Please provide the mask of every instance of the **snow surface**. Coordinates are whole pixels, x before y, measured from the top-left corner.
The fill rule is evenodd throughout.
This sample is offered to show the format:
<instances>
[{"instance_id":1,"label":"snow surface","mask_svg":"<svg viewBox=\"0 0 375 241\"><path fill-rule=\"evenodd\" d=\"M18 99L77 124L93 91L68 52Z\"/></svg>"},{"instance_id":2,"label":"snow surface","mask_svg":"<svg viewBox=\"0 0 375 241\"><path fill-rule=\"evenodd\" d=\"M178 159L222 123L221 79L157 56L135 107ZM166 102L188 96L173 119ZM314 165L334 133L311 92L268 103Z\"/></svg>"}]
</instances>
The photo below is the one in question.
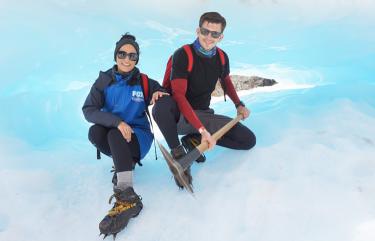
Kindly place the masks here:
<instances>
[{"instance_id":1,"label":"snow surface","mask_svg":"<svg viewBox=\"0 0 375 241\"><path fill-rule=\"evenodd\" d=\"M242 97L252 108L252 116L244 122L257 134L258 144L252 151L235 151L218 147L207 153L207 163L193 165L195 199L183 191L178 190L159 151L156 161L152 149L144 161L144 166L135 169L135 189L143 198L144 208L139 217L131 221L126 230L118 235L118 240L313 240L336 240L371 241L375 236L375 173L375 111L374 106L337 95L309 106L309 101L322 93L331 91L335 85L308 89L259 93ZM111 159L104 157L100 160L95 160L95 149L84 139L78 138L60 142L44 150L38 150L16 138L1 137L1 153L0 188L2 195L0 202L0 240L59 240L98 240L98 223L109 208L107 201L111 193ZM223 114L234 116L232 103L217 102L214 106Z\"/></svg>"},{"instance_id":2,"label":"snow surface","mask_svg":"<svg viewBox=\"0 0 375 241\"><path fill-rule=\"evenodd\" d=\"M113 48L120 35L128 31L136 35L141 47L141 60L138 66L152 78L161 79L169 56L177 48L195 38L196 21L204 11L220 11L228 21L225 37L220 44L231 57L231 74L257 75L279 81L277 86L240 92L241 98L251 110L251 116L243 122L257 135L257 146L251 151L235 151L217 147L207 153L207 163L193 165L192 170L194 180L195 198L177 189L159 150L157 161L152 148L143 162L144 166L136 168L134 178L135 191L143 197L144 209L118 236L116 240L139 241L179 241L204 240L227 241L375 241L375 35L374 0L330 0L211 1L85 1L58 0L14 1L0 1L1 30L0 61L0 241L83 241L100 240L98 223L112 206L107 203L112 191L111 160L104 156L96 161L96 150L87 139L88 124L82 116L81 106L99 70L105 70L113 64ZM235 111L231 102L216 97L213 106L219 113L234 117ZM156 138L166 145L160 133L156 129Z\"/></svg>"}]
</instances>

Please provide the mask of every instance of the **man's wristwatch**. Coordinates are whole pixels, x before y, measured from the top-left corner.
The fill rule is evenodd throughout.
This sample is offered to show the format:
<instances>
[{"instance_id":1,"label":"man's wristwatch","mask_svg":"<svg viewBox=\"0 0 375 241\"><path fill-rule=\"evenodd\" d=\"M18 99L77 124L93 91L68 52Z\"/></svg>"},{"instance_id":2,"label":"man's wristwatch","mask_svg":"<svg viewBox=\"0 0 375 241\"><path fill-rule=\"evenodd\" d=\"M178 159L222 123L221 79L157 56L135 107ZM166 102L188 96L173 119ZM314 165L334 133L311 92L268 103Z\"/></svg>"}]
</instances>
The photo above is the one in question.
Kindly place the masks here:
<instances>
[{"instance_id":1,"label":"man's wristwatch","mask_svg":"<svg viewBox=\"0 0 375 241\"><path fill-rule=\"evenodd\" d=\"M235 104L235 106L237 109L240 105L241 106L245 107L245 105L241 100L239 103Z\"/></svg>"}]
</instances>

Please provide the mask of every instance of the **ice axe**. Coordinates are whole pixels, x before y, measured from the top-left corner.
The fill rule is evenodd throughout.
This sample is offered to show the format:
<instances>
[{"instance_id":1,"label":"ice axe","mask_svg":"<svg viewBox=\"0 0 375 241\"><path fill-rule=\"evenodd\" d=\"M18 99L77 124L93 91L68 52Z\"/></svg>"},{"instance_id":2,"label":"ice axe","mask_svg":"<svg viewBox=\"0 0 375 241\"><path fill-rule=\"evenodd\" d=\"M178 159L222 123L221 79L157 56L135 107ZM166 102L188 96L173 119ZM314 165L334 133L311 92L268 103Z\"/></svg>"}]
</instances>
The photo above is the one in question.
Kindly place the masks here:
<instances>
[{"instance_id":1,"label":"ice axe","mask_svg":"<svg viewBox=\"0 0 375 241\"><path fill-rule=\"evenodd\" d=\"M185 188L187 190L193 195L193 189L184 175L184 171L204 152L208 149L208 144L205 142L203 142L188 153L184 156L179 159L175 160L167 150L164 146L157 141L159 147L164 157L167 162L169 168L174 176ZM217 141L244 117L240 114L229 122L211 136Z\"/></svg>"}]
</instances>

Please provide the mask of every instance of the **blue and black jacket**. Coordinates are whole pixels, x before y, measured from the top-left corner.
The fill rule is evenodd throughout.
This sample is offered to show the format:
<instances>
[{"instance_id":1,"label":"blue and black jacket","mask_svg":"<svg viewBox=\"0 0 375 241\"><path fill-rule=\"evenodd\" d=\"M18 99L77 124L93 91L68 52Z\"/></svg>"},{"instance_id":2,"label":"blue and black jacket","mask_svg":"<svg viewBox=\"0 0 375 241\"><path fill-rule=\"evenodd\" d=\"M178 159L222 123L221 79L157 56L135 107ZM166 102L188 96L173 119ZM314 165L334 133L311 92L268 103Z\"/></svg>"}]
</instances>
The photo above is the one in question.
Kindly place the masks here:
<instances>
[{"instance_id":1,"label":"blue and black jacket","mask_svg":"<svg viewBox=\"0 0 375 241\"><path fill-rule=\"evenodd\" d=\"M117 65L110 69L104 72L100 72L98 77L91 89L82 108L85 117L87 121L110 128L116 128L122 120L129 125L134 131L140 145L141 159L147 154L151 146L153 139L153 135L150 129L150 124L146 114L146 108L150 103L153 93L157 91L165 91L158 82L152 79L148 79L148 87L149 93L145 96L148 96L145 101L141 84L141 77L139 69L135 67L130 74L122 75L117 71Z\"/></svg>"}]
</instances>

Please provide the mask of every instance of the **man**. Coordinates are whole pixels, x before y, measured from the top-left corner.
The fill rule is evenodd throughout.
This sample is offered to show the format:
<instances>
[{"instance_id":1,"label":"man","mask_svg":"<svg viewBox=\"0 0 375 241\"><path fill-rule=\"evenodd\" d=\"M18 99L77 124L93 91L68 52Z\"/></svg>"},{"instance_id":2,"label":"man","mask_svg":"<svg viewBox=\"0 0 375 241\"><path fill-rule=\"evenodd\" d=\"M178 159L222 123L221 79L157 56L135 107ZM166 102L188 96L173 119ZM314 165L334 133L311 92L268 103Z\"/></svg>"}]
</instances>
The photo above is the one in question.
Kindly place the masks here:
<instances>
[{"instance_id":1,"label":"man","mask_svg":"<svg viewBox=\"0 0 375 241\"><path fill-rule=\"evenodd\" d=\"M208 143L209 149L213 148L217 144L224 147L241 150L250 150L256 143L256 138L252 131L243 125L238 123L221 138L217 142L211 135L231 120L231 118L224 116L215 114L213 109L210 109L211 94L215 88L217 82L219 78L223 79L226 94L228 95L235 105L238 114L242 114L244 120L249 116L250 112L240 100L235 90L229 75L230 72L228 56L216 46L223 38L223 32L226 26L226 19L216 12L207 12L200 17L199 26L196 30L197 38L190 46L192 55L193 67L189 72L189 55L184 48L177 49L172 57L172 66L170 78L164 80L163 87L170 89L172 97L167 96L158 101L153 108L153 116L165 138L168 145L171 150L171 154L173 158L178 159L186 154L185 150L190 151L194 146L188 144L191 143L199 144L200 141ZM186 177L191 185L192 179L189 167L185 172ZM179 143L178 134L183 135L190 134L182 138L184 146ZM219 55L219 51L223 52L225 65ZM184 187L175 179L177 185L181 188Z\"/></svg>"}]
</instances>

